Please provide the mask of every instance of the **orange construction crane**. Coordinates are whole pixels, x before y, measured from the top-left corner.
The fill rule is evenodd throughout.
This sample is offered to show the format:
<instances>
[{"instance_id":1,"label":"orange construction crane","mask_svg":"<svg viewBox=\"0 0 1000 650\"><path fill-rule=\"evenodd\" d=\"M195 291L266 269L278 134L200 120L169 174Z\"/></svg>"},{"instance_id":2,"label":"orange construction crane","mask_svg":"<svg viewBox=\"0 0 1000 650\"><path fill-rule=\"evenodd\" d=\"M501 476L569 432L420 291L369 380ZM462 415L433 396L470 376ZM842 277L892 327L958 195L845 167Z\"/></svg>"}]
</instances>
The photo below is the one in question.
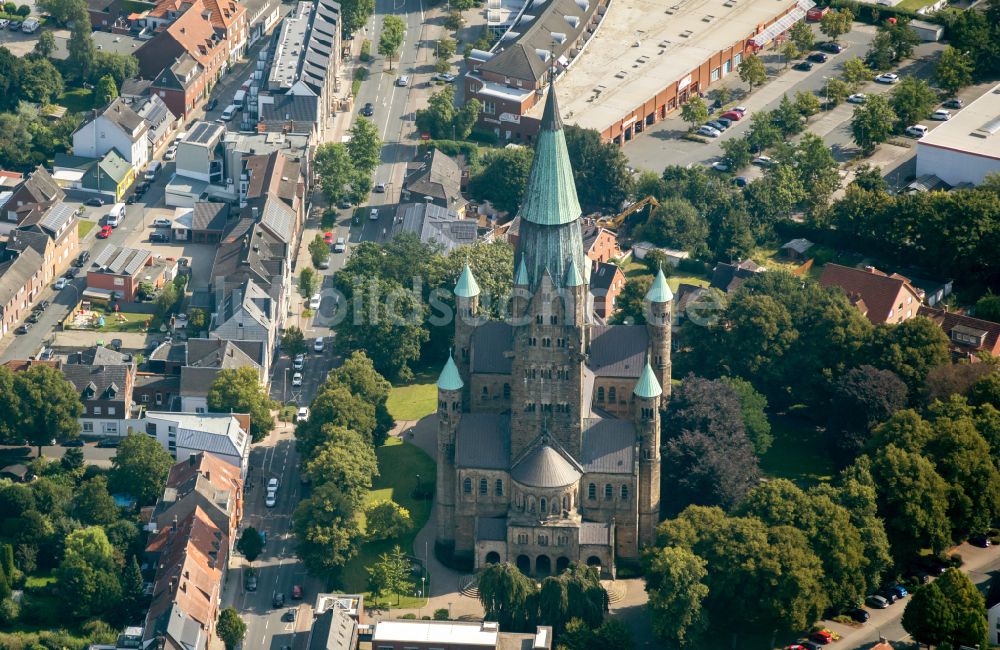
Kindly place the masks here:
<instances>
[{"instance_id":1,"label":"orange construction crane","mask_svg":"<svg viewBox=\"0 0 1000 650\"><path fill-rule=\"evenodd\" d=\"M605 217L597 220L598 225L605 228L618 230L624 224L625 220L633 214L649 205L657 207L660 205L658 200L652 196L648 196L643 199L635 202L619 214L613 217Z\"/></svg>"}]
</instances>

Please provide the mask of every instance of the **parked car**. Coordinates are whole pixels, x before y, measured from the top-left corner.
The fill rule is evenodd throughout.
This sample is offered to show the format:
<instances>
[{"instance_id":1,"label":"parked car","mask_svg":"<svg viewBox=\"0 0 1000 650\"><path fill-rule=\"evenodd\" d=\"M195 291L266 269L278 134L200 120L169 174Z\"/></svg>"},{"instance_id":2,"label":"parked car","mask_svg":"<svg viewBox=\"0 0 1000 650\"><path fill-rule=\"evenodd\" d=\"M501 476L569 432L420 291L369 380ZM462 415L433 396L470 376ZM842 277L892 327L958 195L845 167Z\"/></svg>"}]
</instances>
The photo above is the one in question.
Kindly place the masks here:
<instances>
[{"instance_id":1,"label":"parked car","mask_svg":"<svg viewBox=\"0 0 1000 650\"><path fill-rule=\"evenodd\" d=\"M224 122L227 122L233 119L233 118L239 110L239 107L235 105L228 105L223 111L218 119Z\"/></svg>"},{"instance_id":2,"label":"parked car","mask_svg":"<svg viewBox=\"0 0 1000 650\"><path fill-rule=\"evenodd\" d=\"M333 231L326 231L323 235L323 239L326 244L332 244L334 240L334 236L332 232Z\"/></svg>"},{"instance_id":3,"label":"parked car","mask_svg":"<svg viewBox=\"0 0 1000 650\"><path fill-rule=\"evenodd\" d=\"M295 600L299 600L303 598L303 591L301 585L293 585L291 592L291 597Z\"/></svg>"},{"instance_id":4,"label":"parked car","mask_svg":"<svg viewBox=\"0 0 1000 650\"><path fill-rule=\"evenodd\" d=\"M284 606L285 601L284 594L279 592L275 592L272 598L272 604L275 609L279 608Z\"/></svg>"},{"instance_id":5,"label":"parked car","mask_svg":"<svg viewBox=\"0 0 1000 650\"><path fill-rule=\"evenodd\" d=\"M440 81L448 83L452 82L456 79L455 75L448 73L440 73L433 76L432 79L434 81Z\"/></svg>"},{"instance_id":6,"label":"parked car","mask_svg":"<svg viewBox=\"0 0 1000 650\"><path fill-rule=\"evenodd\" d=\"M884 609L888 607L890 603L887 599L879 595L869 595L865 600L865 604L870 607L876 609Z\"/></svg>"},{"instance_id":7,"label":"parked car","mask_svg":"<svg viewBox=\"0 0 1000 650\"><path fill-rule=\"evenodd\" d=\"M396 79L395 85L401 87L406 87L409 83L409 79L408 75L401 75Z\"/></svg>"},{"instance_id":8,"label":"parked car","mask_svg":"<svg viewBox=\"0 0 1000 650\"><path fill-rule=\"evenodd\" d=\"M276 506L276 491L268 491L265 498L265 507L271 508Z\"/></svg>"},{"instance_id":9,"label":"parked car","mask_svg":"<svg viewBox=\"0 0 1000 650\"><path fill-rule=\"evenodd\" d=\"M713 120L706 123L706 125L717 130L721 132L725 131L728 127L728 126L720 121L716 120Z\"/></svg>"},{"instance_id":10,"label":"parked car","mask_svg":"<svg viewBox=\"0 0 1000 650\"><path fill-rule=\"evenodd\" d=\"M374 113L374 109L373 104L369 102L364 105L360 112L362 116L368 117L372 117Z\"/></svg>"},{"instance_id":11,"label":"parked car","mask_svg":"<svg viewBox=\"0 0 1000 650\"><path fill-rule=\"evenodd\" d=\"M742 106L736 106L730 110L740 113L744 118L749 111L750 110L746 107Z\"/></svg>"},{"instance_id":12,"label":"parked car","mask_svg":"<svg viewBox=\"0 0 1000 650\"><path fill-rule=\"evenodd\" d=\"M22 22L18 20L13 20L8 23L8 29L11 31L17 31L21 29Z\"/></svg>"},{"instance_id":13,"label":"parked car","mask_svg":"<svg viewBox=\"0 0 1000 650\"><path fill-rule=\"evenodd\" d=\"M27 324L37 324L41 316L41 312L32 312L26 319Z\"/></svg>"},{"instance_id":14,"label":"parked car","mask_svg":"<svg viewBox=\"0 0 1000 650\"><path fill-rule=\"evenodd\" d=\"M294 356L293 365L293 369L298 370L302 370L304 367L304 354L298 354Z\"/></svg>"},{"instance_id":15,"label":"parked car","mask_svg":"<svg viewBox=\"0 0 1000 650\"><path fill-rule=\"evenodd\" d=\"M829 58L828 55L822 52L813 52L807 57L809 61L819 63L823 63L827 62Z\"/></svg>"},{"instance_id":16,"label":"parked car","mask_svg":"<svg viewBox=\"0 0 1000 650\"><path fill-rule=\"evenodd\" d=\"M729 128L733 123L735 121L725 117L720 116L720 117L715 118L714 122L721 123L724 127Z\"/></svg>"},{"instance_id":17,"label":"parked car","mask_svg":"<svg viewBox=\"0 0 1000 650\"><path fill-rule=\"evenodd\" d=\"M113 229L110 225L105 225L101 227L101 230L97 233L96 237L102 239L107 239L113 233Z\"/></svg>"},{"instance_id":18,"label":"parked car","mask_svg":"<svg viewBox=\"0 0 1000 650\"><path fill-rule=\"evenodd\" d=\"M898 82L899 78L898 74L892 73L884 73L875 77L874 80L876 83L885 84L894 84Z\"/></svg>"},{"instance_id":19,"label":"parked car","mask_svg":"<svg viewBox=\"0 0 1000 650\"><path fill-rule=\"evenodd\" d=\"M793 66L794 70L806 71L810 71L813 69L814 65L811 61L800 61Z\"/></svg>"},{"instance_id":20,"label":"parked car","mask_svg":"<svg viewBox=\"0 0 1000 650\"><path fill-rule=\"evenodd\" d=\"M164 154L163 159L167 161L170 161L175 159L177 151L177 147L173 145L168 147Z\"/></svg>"},{"instance_id":21,"label":"parked car","mask_svg":"<svg viewBox=\"0 0 1000 650\"><path fill-rule=\"evenodd\" d=\"M859 607L854 607L845 611L845 615L849 616L854 621L858 623L864 623L868 621L870 617L869 612Z\"/></svg>"},{"instance_id":22,"label":"parked car","mask_svg":"<svg viewBox=\"0 0 1000 650\"><path fill-rule=\"evenodd\" d=\"M734 110L730 110L722 114L721 118L726 119L733 121L738 121L742 119L744 114Z\"/></svg>"},{"instance_id":23,"label":"parked car","mask_svg":"<svg viewBox=\"0 0 1000 650\"><path fill-rule=\"evenodd\" d=\"M54 290L61 291L68 285L68 281L65 277L61 277L57 279L53 286Z\"/></svg>"},{"instance_id":24,"label":"parked car","mask_svg":"<svg viewBox=\"0 0 1000 650\"><path fill-rule=\"evenodd\" d=\"M68 440L61 443L63 447L84 447L84 442L79 439L74 439L72 440Z\"/></svg>"},{"instance_id":25,"label":"parked car","mask_svg":"<svg viewBox=\"0 0 1000 650\"><path fill-rule=\"evenodd\" d=\"M79 268L73 267L69 267L63 276L69 280L73 279L77 276L79 272Z\"/></svg>"},{"instance_id":26,"label":"parked car","mask_svg":"<svg viewBox=\"0 0 1000 650\"><path fill-rule=\"evenodd\" d=\"M985 534L974 534L969 537L968 541L971 545L982 548L989 548L991 544L989 537Z\"/></svg>"},{"instance_id":27,"label":"parked car","mask_svg":"<svg viewBox=\"0 0 1000 650\"><path fill-rule=\"evenodd\" d=\"M911 125L905 129L905 133L910 136L917 138L923 137L928 132L928 127L918 124L916 125Z\"/></svg>"},{"instance_id":28,"label":"parked car","mask_svg":"<svg viewBox=\"0 0 1000 650\"><path fill-rule=\"evenodd\" d=\"M121 439L119 438L104 438L98 442L96 446L99 448L116 448L120 445Z\"/></svg>"},{"instance_id":29,"label":"parked car","mask_svg":"<svg viewBox=\"0 0 1000 650\"><path fill-rule=\"evenodd\" d=\"M15 333L20 335L27 334L30 328L29 324L25 323L18 327L15 331Z\"/></svg>"},{"instance_id":30,"label":"parked car","mask_svg":"<svg viewBox=\"0 0 1000 650\"><path fill-rule=\"evenodd\" d=\"M370 212L369 220L378 220L379 216L379 212L378 208L372 208Z\"/></svg>"},{"instance_id":31,"label":"parked car","mask_svg":"<svg viewBox=\"0 0 1000 650\"><path fill-rule=\"evenodd\" d=\"M296 416L296 422L304 422L308 420L310 413L309 407L303 406L298 409Z\"/></svg>"},{"instance_id":32,"label":"parked car","mask_svg":"<svg viewBox=\"0 0 1000 650\"><path fill-rule=\"evenodd\" d=\"M293 373L292 382L292 387L302 387L303 378L302 374L299 372Z\"/></svg>"},{"instance_id":33,"label":"parked car","mask_svg":"<svg viewBox=\"0 0 1000 650\"><path fill-rule=\"evenodd\" d=\"M155 228L167 228L171 227L172 222L168 219L164 218L157 218L152 221L152 226Z\"/></svg>"},{"instance_id":34,"label":"parked car","mask_svg":"<svg viewBox=\"0 0 1000 650\"><path fill-rule=\"evenodd\" d=\"M282 620L289 622L295 622L297 617L297 609L291 608L282 616Z\"/></svg>"},{"instance_id":35,"label":"parked car","mask_svg":"<svg viewBox=\"0 0 1000 650\"><path fill-rule=\"evenodd\" d=\"M376 193L385 193L386 191L386 184L384 183L377 183L375 186L373 191Z\"/></svg>"},{"instance_id":36,"label":"parked car","mask_svg":"<svg viewBox=\"0 0 1000 650\"><path fill-rule=\"evenodd\" d=\"M321 337L317 337L314 342L313 348L314 352L321 353L325 350L325 340Z\"/></svg>"},{"instance_id":37,"label":"parked car","mask_svg":"<svg viewBox=\"0 0 1000 650\"><path fill-rule=\"evenodd\" d=\"M847 98L847 102L853 104L864 104L866 100L866 95L862 93L856 93L851 95Z\"/></svg>"},{"instance_id":38,"label":"parked car","mask_svg":"<svg viewBox=\"0 0 1000 650\"><path fill-rule=\"evenodd\" d=\"M48 308L51 304L49 300L43 300L38 303L34 309L36 311L43 311Z\"/></svg>"},{"instance_id":39,"label":"parked car","mask_svg":"<svg viewBox=\"0 0 1000 650\"><path fill-rule=\"evenodd\" d=\"M90 255L89 251L84 251L79 254L76 260L76 265L80 267L84 266L89 259Z\"/></svg>"},{"instance_id":40,"label":"parked car","mask_svg":"<svg viewBox=\"0 0 1000 650\"><path fill-rule=\"evenodd\" d=\"M766 155L760 155L752 160L752 164L762 167L770 167L774 166L778 164L774 159Z\"/></svg>"},{"instance_id":41,"label":"parked car","mask_svg":"<svg viewBox=\"0 0 1000 650\"><path fill-rule=\"evenodd\" d=\"M206 103L205 108L206 112L210 111L215 110L218 105L218 99L212 98Z\"/></svg>"},{"instance_id":42,"label":"parked car","mask_svg":"<svg viewBox=\"0 0 1000 650\"><path fill-rule=\"evenodd\" d=\"M802 648L805 650L822 650L822 645L815 642L806 640L801 642Z\"/></svg>"},{"instance_id":43,"label":"parked car","mask_svg":"<svg viewBox=\"0 0 1000 650\"><path fill-rule=\"evenodd\" d=\"M725 161L716 161L711 164L711 168L716 171L723 172L728 172L730 169L730 165Z\"/></svg>"},{"instance_id":44,"label":"parked car","mask_svg":"<svg viewBox=\"0 0 1000 650\"><path fill-rule=\"evenodd\" d=\"M944 107L954 109L959 109L963 108L964 104L963 100L959 98L951 98L944 102L943 105Z\"/></svg>"},{"instance_id":45,"label":"parked car","mask_svg":"<svg viewBox=\"0 0 1000 650\"><path fill-rule=\"evenodd\" d=\"M885 587L877 591L877 596L878 595L885 599L888 604L893 604L900 598L895 591L889 588Z\"/></svg>"},{"instance_id":46,"label":"parked car","mask_svg":"<svg viewBox=\"0 0 1000 650\"><path fill-rule=\"evenodd\" d=\"M938 121L945 121L949 120L952 116L951 111L944 109L941 109L934 111L930 117L930 119Z\"/></svg>"},{"instance_id":47,"label":"parked car","mask_svg":"<svg viewBox=\"0 0 1000 650\"><path fill-rule=\"evenodd\" d=\"M258 582L256 572L250 569L245 575L245 586L246 590L252 592L257 590L257 584Z\"/></svg>"},{"instance_id":48,"label":"parked car","mask_svg":"<svg viewBox=\"0 0 1000 650\"><path fill-rule=\"evenodd\" d=\"M333 250L336 253L344 253L346 246L345 239L342 237L338 237L334 245Z\"/></svg>"},{"instance_id":49,"label":"parked car","mask_svg":"<svg viewBox=\"0 0 1000 650\"><path fill-rule=\"evenodd\" d=\"M91 207L101 207L104 205L104 201L98 197L93 197L86 200L84 204Z\"/></svg>"},{"instance_id":50,"label":"parked car","mask_svg":"<svg viewBox=\"0 0 1000 650\"><path fill-rule=\"evenodd\" d=\"M842 52L844 48L843 46L835 42L831 41L827 41L819 44L818 48L823 51L833 54L838 54Z\"/></svg>"},{"instance_id":51,"label":"parked car","mask_svg":"<svg viewBox=\"0 0 1000 650\"><path fill-rule=\"evenodd\" d=\"M722 134L719 130L707 125L703 125L697 130L697 134L700 135L715 138L719 137Z\"/></svg>"},{"instance_id":52,"label":"parked car","mask_svg":"<svg viewBox=\"0 0 1000 650\"><path fill-rule=\"evenodd\" d=\"M309 304L309 309L315 310L320 308L321 302L321 295L318 293L314 293L310 299Z\"/></svg>"},{"instance_id":53,"label":"parked car","mask_svg":"<svg viewBox=\"0 0 1000 650\"><path fill-rule=\"evenodd\" d=\"M825 629L823 630L818 630L813 632L809 635L809 639L814 642L818 643L822 645L827 645L833 641L833 637L831 633Z\"/></svg>"},{"instance_id":54,"label":"parked car","mask_svg":"<svg viewBox=\"0 0 1000 650\"><path fill-rule=\"evenodd\" d=\"M0 29L6 28L9 24L9 19L0 19Z\"/></svg>"},{"instance_id":55,"label":"parked car","mask_svg":"<svg viewBox=\"0 0 1000 650\"><path fill-rule=\"evenodd\" d=\"M169 243L169 235L165 233L159 232L152 232L149 237L149 241L153 243Z\"/></svg>"}]
</instances>

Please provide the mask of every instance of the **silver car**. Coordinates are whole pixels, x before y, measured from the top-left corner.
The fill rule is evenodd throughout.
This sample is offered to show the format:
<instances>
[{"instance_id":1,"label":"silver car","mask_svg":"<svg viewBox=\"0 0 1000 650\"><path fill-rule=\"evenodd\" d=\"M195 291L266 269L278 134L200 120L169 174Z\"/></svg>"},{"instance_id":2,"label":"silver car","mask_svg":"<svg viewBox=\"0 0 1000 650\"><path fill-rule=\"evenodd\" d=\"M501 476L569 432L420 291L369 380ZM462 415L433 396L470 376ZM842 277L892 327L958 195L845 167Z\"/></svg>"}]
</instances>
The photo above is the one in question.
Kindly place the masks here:
<instances>
[{"instance_id":1,"label":"silver car","mask_svg":"<svg viewBox=\"0 0 1000 650\"><path fill-rule=\"evenodd\" d=\"M715 138L719 137L722 134L719 130L707 125L703 125L697 130L697 134L704 136Z\"/></svg>"}]
</instances>

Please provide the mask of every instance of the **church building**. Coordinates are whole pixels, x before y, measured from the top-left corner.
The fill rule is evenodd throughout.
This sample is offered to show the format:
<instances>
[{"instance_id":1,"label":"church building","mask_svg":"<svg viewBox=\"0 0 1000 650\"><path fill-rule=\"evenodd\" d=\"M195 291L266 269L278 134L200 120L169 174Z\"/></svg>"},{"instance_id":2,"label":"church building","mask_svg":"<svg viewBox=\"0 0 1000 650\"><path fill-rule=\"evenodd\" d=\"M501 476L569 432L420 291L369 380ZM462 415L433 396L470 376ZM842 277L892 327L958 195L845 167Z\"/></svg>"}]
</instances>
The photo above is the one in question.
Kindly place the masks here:
<instances>
[{"instance_id":1,"label":"church building","mask_svg":"<svg viewBox=\"0 0 1000 650\"><path fill-rule=\"evenodd\" d=\"M438 379L438 501L437 544L458 557L472 558L475 568L498 562L512 562L528 575L542 576L560 571L576 560L600 567L604 575L613 575L616 559L638 560L642 547L653 542L660 509L660 414L669 396L672 294L661 271L645 297L646 325L601 325L593 323L589 261L584 252L580 220L581 212L554 90L549 90L533 164L522 202L510 314L506 320L490 320L480 315L478 283L467 265L455 286L456 306L455 349Z\"/></svg>"}]
</instances>

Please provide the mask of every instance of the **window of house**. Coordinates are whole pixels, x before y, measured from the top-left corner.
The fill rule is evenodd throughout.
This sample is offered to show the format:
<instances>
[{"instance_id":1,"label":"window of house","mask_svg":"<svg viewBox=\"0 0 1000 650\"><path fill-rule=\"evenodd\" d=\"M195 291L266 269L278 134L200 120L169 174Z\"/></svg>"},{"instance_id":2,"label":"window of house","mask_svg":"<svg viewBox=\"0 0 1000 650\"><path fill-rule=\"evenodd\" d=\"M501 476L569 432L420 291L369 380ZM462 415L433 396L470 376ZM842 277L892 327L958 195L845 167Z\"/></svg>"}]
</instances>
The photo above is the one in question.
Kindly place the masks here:
<instances>
[{"instance_id":1,"label":"window of house","mask_svg":"<svg viewBox=\"0 0 1000 650\"><path fill-rule=\"evenodd\" d=\"M503 386L503 398L506 399L510 399L511 395L511 389L510 384L506 383Z\"/></svg>"},{"instance_id":2,"label":"window of house","mask_svg":"<svg viewBox=\"0 0 1000 650\"><path fill-rule=\"evenodd\" d=\"M606 500L609 500L613 498L613 489L611 484L606 484L604 490L604 495Z\"/></svg>"},{"instance_id":3,"label":"window of house","mask_svg":"<svg viewBox=\"0 0 1000 650\"><path fill-rule=\"evenodd\" d=\"M543 315L539 314L540 315L536 315L535 322L536 320L536 324L543 324L544 320L544 319Z\"/></svg>"},{"instance_id":4,"label":"window of house","mask_svg":"<svg viewBox=\"0 0 1000 650\"><path fill-rule=\"evenodd\" d=\"M517 543L522 545L526 545L528 542L528 535L524 533L519 533L517 536Z\"/></svg>"},{"instance_id":5,"label":"window of house","mask_svg":"<svg viewBox=\"0 0 1000 650\"><path fill-rule=\"evenodd\" d=\"M102 407L98 406L94 406L93 409L93 414L96 416L102 415Z\"/></svg>"},{"instance_id":6,"label":"window of house","mask_svg":"<svg viewBox=\"0 0 1000 650\"><path fill-rule=\"evenodd\" d=\"M205 407L196 407L195 410L196 413L205 413Z\"/></svg>"},{"instance_id":7,"label":"window of house","mask_svg":"<svg viewBox=\"0 0 1000 650\"><path fill-rule=\"evenodd\" d=\"M497 479L495 485L495 495L499 497L499 496L503 496L503 482L501 479Z\"/></svg>"},{"instance_id":8,"label":"window of house","mask_svg":"<svg viewBox=\"0 0 1000 650\"><path fill-rule=\"evenodd\" d=\"M540 499L540 511L543 513L547 512L547 501L544 497Z\"/></svg>"},{"instance_id":9,"label":"window of house","mask_svg":"<svg viewBox=\"0 0 1000 650\"><path fill-rule=\"evenodd\" d=\"M550 324L554 325L558 324L558 316L556 315L551 315L550 318Z\"/></svg>"},{"instance_id":10,"label":"window of house","mask_svg":"<svg viewBox=\"0 0 1000 650\"><path fill-rule=\"evenodd\" d=\"M537 538L537 542L539 546L547 546L548 544L548 539L547 535L541 534L539 534Z\"/></svg>"},{"instance_id":11,"label":"window of house","mask_svg":"<svg viewBox=\"0 0 1000 650\"><path fill-rule=\"evenodd\" d=\"M608 401L614 403L616 400L616 388L611 386L608 390Z\"/></svg>"},{"instance_id":12,"label":"window of house","mask_svg":"<svg viewBox=\"0 0 1000 650\"><path fill-rule=\"evenodd\" d=\"M597 401L602 402L605 400L605 391L604 387L598 387L597 394Z\"/></svg>"},{"instance_id":13,"label":"window of house","mask_svg":"<svg viewBox=\"0 0 1000 650\"><path fill-rule=\"evenodd\" d=\"M489 394L488 387L484 386L482 390L482 398L483 400L487 400L489 396Z\"/></svg>"},{"instance_id":14,"label":"window of house","mask_svg":"<svg viewBox=\"0 0 1000 650\"><path fill-rule=\"evenodd\" d=\"M593 482L588 485L588 498L591 500L596 500L596 486Z\"/></svg>"},{"instance_id":15,"label":"window of house","mask_svg":"<svg viewBox=\"0 0 1000 650\"><path fill-rule=\"evenodd\" d=\"M563 495L562 500L562 509L566 511L570 510L569 509L569 501L568 496Z\"/></svg>"},{"instance_id":16,"label":"window of house","mask_svg":"<svg viewBox=\"0 0 1000 650\"><path fill-rule=\"evenodd\" d=\"M107 414L112 416L116 414L116 409L115 407L111 407L109 406L107 410Z\"/></svg>"},{"instance_id":17,"label":"window of house","mask_svg":"<svg viewBox=\"0 0 1000 650\"><path fill-rule=\"evenodd\" d=\"M93 432L93 423L91 422L83 422L82 426L82 430L85 432Z\"/></svg>"},{"instance_id":18,"label":"window of house","mask_svg":"<svg viewBox=\"0 0 1000 650\"><path fill-rule=\"evenodd\" d=\"M466 494L472 494L472 483L470 478L465 478L463 482L463 492Z\"/></svg>"},{"instance_id":19,"label":"window of house","mask_svg":"<svg viewBox=\"0 0 1000 650\"><path fill-rule=\"evenodd\" d=\"M621 496L621 500L626 501L629 497L629 492L628 485L622 484L620 491Z\"/></svg>"},{"instance_id":20,"label":"window of house","mask_svg":"<svg viewBox=\"0 0 1000 650\"><path fill-rule=\"evenodd\" d=\"M490 101L484 101L483 104L483 114L494 115L496 112L496 107L494 102Z\"/></svg>"},{"instance_id":21,"label":"window of house","mask_svg":"<svg viewBox=\"0 0 1000 650\"><path fill-rule=\"evenodd\" d=\"M722 65L724 75L730 73L732 69L732 64L731 60L727 60L723 62L723 67Z\"/></svg>"},{"instance_id":22,"label":"window of house","mask_svg":"<svg viewBox=\"0 0 1000 650\"><path fill-rule=\"evenodd\" d=\"M140 401L144 403L148 403L149 402L149 398L148 394L141 394L140 397Z\"/></svg>"},{"instance_id":23,"label":"window of house","mask_svg":"<svg viewBox=\"0 0 1000 650\"><path fill-rule=\"evenodd\" d=\"M104 433L111 433L115 434L118 433L118 427L117 422L106 422L104 425Z\"/></svg>"},{"instance_id":24,"label":"window of house","mask_svg":"<svg viewBox=\"0 0 1000 650\"><path fill-rule=\"evenodd\" d=\"M488 492L488 483L486 478L481 478L479 485L479 495L486 495Z\"/></svg>"},{"instance_id":25,"label":"window of house","mask_svg":"<svg viewBox=\"0 0 1000 650\"><path fill-rule=\"evenodd\" d=\"M733 60L733 65L735 66L739 66L742 62L742 54L738 53L734 55Z\"/></svg>"}]
</instances>

